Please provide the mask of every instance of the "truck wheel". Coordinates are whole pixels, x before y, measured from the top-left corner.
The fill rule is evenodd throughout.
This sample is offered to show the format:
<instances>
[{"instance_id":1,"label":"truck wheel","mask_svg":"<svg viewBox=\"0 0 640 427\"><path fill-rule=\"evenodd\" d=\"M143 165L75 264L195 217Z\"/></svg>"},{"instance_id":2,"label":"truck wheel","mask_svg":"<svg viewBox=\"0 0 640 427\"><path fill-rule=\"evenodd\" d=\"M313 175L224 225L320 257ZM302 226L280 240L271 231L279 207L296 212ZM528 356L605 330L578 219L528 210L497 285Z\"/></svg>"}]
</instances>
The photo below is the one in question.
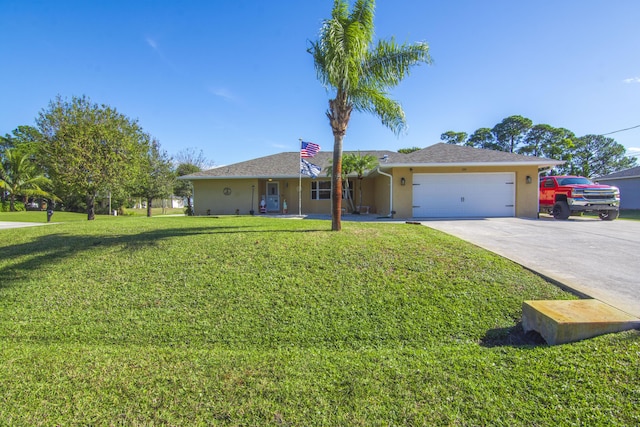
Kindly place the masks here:
<instances>
[{"instance_id":1,"label":"truck wheel","mask_svg":"<svg viewBox=\"0 0 640 427\"><path fill-rule=\"evenodd\" d=\"M619 215L619 211L603 211L599 213L599 216L601 220L610 221L617 219Z\"/></svg>"},{"instance_id":2,"label":"truck wheel","mask_svg":"<svg viewBox=\"0 0 640 427\"><path fill-rule=\"evenodd\" d=\"M564 201L560 201L555 203L552 210L552 214L554 218L560 220L564 220L568 219L571 213L568 204Z\"/></svg>"}]
</instances>

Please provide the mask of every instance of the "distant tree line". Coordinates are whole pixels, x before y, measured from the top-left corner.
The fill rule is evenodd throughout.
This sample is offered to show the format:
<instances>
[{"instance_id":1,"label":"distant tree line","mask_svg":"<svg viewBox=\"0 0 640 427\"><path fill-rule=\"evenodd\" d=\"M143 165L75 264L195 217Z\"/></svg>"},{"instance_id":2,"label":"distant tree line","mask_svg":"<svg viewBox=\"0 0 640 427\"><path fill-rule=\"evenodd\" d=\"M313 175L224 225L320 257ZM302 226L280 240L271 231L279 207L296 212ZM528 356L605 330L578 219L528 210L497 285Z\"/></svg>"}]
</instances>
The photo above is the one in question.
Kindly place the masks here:
<instances>
[{"instance_id":1,"label":"distant tree line","mask_svg":"<svg viewBox=\"0 0 640 427\"><path fill-rule=\"evenodd\" d=\"M44 203L50 208L63 206L66 210L86 212L89 220L95 219L98 202L109 198L112 208L131 207L138 199L146 200L147 215L151 216L152 200L168 198L171 194L187 199L187 213L192 212L191 198L192 194L191 185L185 181L177 181L176 177L200 171L207 162L203 155L190 148L178 154L179 162L174 161L161 147L159 142L144 131L138 122L127 117L108 105L98 105L85 96L65 99L58 96L36 117L36 126L20 125L10 133L0 137L0 196L3 210L17 210L19 205L31 202Z\"/></svg>"},{"instance_id":2,"label":"distant tree line","mask_svg":"<svg viewBox=\"0 0 640 427\"><path fill-rule=\"evenodd\" d=\"M541 157L565 161L564 165L554 168L554 173L597 177L635 166L637 159L627 155L625 147L618 143L612 138L601 135L587 135L578 137L570 130L563 128L557 128L547 124L533 124L532 120L518 115L514 115L506 118L492 128L485 127L477 129L470 136L465 132L448 131L441 134L441 140L447 143Z\"/></svg>"}]
</instances>

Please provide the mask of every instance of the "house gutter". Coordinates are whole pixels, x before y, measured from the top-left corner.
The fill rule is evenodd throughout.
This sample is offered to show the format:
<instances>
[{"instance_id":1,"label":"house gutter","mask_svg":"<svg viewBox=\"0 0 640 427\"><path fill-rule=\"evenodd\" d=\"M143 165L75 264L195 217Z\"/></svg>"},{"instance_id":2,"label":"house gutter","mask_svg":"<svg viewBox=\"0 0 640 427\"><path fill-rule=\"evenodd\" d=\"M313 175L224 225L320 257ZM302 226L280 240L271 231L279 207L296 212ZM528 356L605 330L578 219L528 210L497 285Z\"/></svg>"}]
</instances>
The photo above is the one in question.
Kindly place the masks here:
<instances>
[{"instance_id":1,"label":"house gutter","mask_svg":"<svg viewBox=\"0 0 640 427\"><path fill-rule=\"evenodd\" d=\"M380 166L386 169L410 167L416 168L423 167L471 167L480 166L484 167L489 166L530 166L547 167L551 168L565 163L564 161L554 161L552 160L548 162L536 161L511 161L507 162L503 161L469 162L428 162L420 163L422 162L408 163L385 163Z\"/></svg>"},{"instance_id":2,"label":"house gutter","mask_svg":"<svg viewBox=\"0 0 640 427\"><path fill-rule=\"evenodd\" d=\"M389 177L390 181L390 212L388 216L386 217L393 218L394 213L393 206L393 176L380 170L380 167L377 167L377 172L382 175Z\"/></svg>"}]
</instances>

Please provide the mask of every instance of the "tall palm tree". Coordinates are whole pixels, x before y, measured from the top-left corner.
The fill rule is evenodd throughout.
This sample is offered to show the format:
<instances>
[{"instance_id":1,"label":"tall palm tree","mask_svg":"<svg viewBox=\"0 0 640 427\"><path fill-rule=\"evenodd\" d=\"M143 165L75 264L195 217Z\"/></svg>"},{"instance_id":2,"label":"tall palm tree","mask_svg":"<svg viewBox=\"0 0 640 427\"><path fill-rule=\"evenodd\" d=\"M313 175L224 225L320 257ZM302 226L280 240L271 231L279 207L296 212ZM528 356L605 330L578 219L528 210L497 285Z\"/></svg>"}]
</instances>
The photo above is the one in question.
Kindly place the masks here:
<instances>
[{"instance_id":1,"label":"tall palm tree","mask_svg":"<svg viewBox=\"0 0 640 427\"><path fill-rule=\"evenodd\" d=\"M15 148L5 150L2 168L0 171L0 185L4 191L9 191L10 211L15 211L15 201L17 196L22 196L26 199L30 196L40 196L52 199L58 199L40 187L51 184L51 181L43 175L38 173L37 169L31 158L30 154Z\"/></svg>"},{"instance_id":2,"label":"tall palm tree","mask_svg":"<svg viewBox=\"0 0 640 427\"><path fill-rule=\"evenodd\" d=\"M326 114L329 119L334 138L332 182L332 230L337 231L341 230L341 193L334 190L341 188L341 175L343 139L353 110L372 113L379 117L384 125L398 135L406 126L404 113L399 103L389 98L387 90L398 85L404 77L408 75L411 67L423 63L431 63L428 44L420 42L410 45L404 44L398 45L393 38L388 41L380 40L373 44L375 0L356 0L350 13L347 0L335 0L331 18L324 21L317 41L313 42L308 50L313 56L317 75L322 84L335 93L335 97L329 100L329 108Z\"/></svg>"}]
</instances>

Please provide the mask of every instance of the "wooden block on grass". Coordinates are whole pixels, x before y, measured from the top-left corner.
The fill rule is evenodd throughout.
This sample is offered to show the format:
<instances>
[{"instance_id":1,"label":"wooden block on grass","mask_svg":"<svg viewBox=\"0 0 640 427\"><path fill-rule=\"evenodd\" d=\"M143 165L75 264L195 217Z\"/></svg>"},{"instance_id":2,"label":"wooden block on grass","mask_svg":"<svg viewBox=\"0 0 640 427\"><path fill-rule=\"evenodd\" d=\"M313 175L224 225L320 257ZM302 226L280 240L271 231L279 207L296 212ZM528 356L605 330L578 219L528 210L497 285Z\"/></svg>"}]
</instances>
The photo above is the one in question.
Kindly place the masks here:
<instances>
[{"instance_id":1,"label":"wooden block on grass","mask_svg":"<svg viewBox=\"0 0 640 427\"><path fill-rule=\"evenodd\" d=\"M523 301L522 325L525 332L536 330L545 340L550 345L562 344L581 340L605 334L640 328L640 319L599 301L594 299L585 299L581 300L555 300Z\"/></svg>"}]
</instances>

